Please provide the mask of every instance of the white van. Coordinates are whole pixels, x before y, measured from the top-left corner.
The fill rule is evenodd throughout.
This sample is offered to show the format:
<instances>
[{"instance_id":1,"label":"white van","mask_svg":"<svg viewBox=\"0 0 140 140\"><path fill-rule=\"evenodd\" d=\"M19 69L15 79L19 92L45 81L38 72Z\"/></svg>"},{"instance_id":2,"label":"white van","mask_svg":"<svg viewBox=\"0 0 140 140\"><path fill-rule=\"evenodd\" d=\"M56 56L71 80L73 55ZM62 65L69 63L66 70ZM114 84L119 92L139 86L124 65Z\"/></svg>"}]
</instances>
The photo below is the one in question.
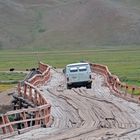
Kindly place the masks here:
<instances>
[{"instance_id":1,"label":"white van","mask_svg":"<svg viewBox=\"0 0 140 140\"><path fill-rule=\"evenodd\" d=\"M67 88L70 89L73 87L86 86L87 88L91 88L92 82L91 76L91 72L90 65L87 63L75 63L71 64L68 64L65 69L64 71L65 71L66 78L67 84Z\"/></svg>"}]
</instances>

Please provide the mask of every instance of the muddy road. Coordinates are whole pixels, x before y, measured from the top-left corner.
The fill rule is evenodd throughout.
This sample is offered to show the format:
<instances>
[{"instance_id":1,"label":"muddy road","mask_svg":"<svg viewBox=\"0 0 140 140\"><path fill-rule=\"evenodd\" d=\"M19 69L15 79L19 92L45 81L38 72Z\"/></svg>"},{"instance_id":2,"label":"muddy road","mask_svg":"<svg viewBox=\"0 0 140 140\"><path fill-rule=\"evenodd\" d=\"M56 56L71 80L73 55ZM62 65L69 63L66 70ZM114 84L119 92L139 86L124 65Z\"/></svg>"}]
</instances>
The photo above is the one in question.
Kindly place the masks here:
<instances>
[{"instance_id":1,"label":"muddy road","mask_svg":"<svg viewBox=\"0 0 140 140\"><path fill-rule=\"evenodd\" d=\"M104 78L102 75L95 73L92 74L93 83L92 85L92 89L87 89L83 87L79 88L74 88L70 90L66 89L65 78L60 69L56 71L52 70L52 77L50 81L45 85L40 87L44 95L52 105L52 117L53 121L52 125L48 128L42 128L31 131L8 139L13 140L68 140L66 139L75 140L122 140L126 139L139 140L140 138L140 106L134 103L126 101L113 95L112 91L108 88Z\"/></svg>"}]
</instances>

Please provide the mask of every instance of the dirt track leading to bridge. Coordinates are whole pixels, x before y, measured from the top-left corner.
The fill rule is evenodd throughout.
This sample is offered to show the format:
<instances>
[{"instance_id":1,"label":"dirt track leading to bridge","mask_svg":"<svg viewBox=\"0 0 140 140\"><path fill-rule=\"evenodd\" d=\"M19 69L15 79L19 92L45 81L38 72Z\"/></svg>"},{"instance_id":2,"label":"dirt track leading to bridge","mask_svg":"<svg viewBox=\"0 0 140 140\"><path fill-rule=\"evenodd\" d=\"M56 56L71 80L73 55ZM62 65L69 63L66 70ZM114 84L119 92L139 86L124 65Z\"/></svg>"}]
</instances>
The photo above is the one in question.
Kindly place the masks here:
<instances>
[{"instance_id":1,"label":"dirt track leading to bridge","mask_svg":"<svg viewBox=\"0 0 140 140\"><path fill-rule=\"evenodd\" d=\"M70 90L66 90L65 79L63 73L54 71L52 69L52 79L45 86L41 86L40 89L43 90L44 96L48 99L52 106L52 110L53 122L50 128L43 128L37 129L21 135L9 139L12 140L31 140L36 139L47 140L45 139L54 140L64 140L68 139L75 140L80 140L84 139L93 140L110 139L115 140L122 139L135 139L140 140L140 105L126 101L113 95L113 94L106 85L105 80L103 76L96 73L92 73L93 81L92 89L80 88L74 88Z\"/></svg>"}]
</instances>

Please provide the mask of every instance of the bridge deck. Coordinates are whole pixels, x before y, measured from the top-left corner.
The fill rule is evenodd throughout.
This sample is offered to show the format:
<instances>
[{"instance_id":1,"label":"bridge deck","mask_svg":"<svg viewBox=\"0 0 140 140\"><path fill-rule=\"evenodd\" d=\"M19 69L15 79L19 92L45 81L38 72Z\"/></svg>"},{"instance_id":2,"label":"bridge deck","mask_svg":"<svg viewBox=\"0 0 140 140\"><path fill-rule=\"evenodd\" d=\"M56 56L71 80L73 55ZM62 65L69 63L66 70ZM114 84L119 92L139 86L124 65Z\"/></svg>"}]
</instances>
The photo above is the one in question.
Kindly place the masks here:
<instances>
[{"instance_id":1,"label":"bridge deck","mask_svg":"<svg viewBox=\"0 0 140 140\"><path fill-rule=\"evenodd\" d=\"M44 139L55 140L69 139L74 140L87 139L89 140L98 139L109 139L107 138L114 139L129 139L131 138L136 139L140 139L140 115L139 110L140 112L140 105L126 101L125 100L115 96L113 94L107 86L105 80L103 76L96 73L92 73L93 81L92 89L87 89L83 87L81 88L74 88L70 90L66 90L65 78L62 72L52 71L52 79L45 86L41 86L40 89L43 90L44 95L52 106L52 110L53 122L52 126L48 128L42 128L31 131L24 134L20 135L10 138L10 140L20 140L22 137L22 140L26 139L39 139L46 140Z\"/></svg>"}]
</instances>

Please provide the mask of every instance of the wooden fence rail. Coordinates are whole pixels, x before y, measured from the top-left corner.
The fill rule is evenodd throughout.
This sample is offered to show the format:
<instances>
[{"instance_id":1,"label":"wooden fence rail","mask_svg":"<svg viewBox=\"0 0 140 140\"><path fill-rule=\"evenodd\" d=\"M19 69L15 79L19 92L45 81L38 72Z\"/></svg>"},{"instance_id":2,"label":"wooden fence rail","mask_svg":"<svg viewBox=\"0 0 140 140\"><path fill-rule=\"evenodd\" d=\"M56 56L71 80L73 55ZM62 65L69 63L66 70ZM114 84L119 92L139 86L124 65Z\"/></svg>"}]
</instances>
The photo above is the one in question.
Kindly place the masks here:
<instances>
[{"instance_id":1,"label":"wooden fence rail","mask_svg":"<svg viewBox=\"0 0 140 140\"><path fill-rule=\"evenodd\" d=\"M37 86L43 84L49 80L51 75L50 74L50 68L48 65L41 63L40 61L38 70L42 73L34 75L31 79L29 79L22 84L19 82L17 90L18 94L14 97L20 100L27 101L31 106L33 105L35 106L31 108L31 107L26 109L20 108L18 110L10 111L0 116L0 139L1 139L14 135L27 131L33 128L37 128L42 126L46 127L51 121L51 113L50 115L51 110L51 106L47 100L42 94L42 91L39 90Z\"/></svg>"},{"instance_id":2,"label":"wooden fence rail","mask_svg":"<svg viewBox=\"0 0 140 140\"><path fill-rule=\"evenodd\" d=\"M127 100L137 102L135 103L140 103L140 87L135 86L133 85L129 85L125 83L122 83L116 75L112 75L107 66L99 64L90 63L92 71L95 72L95 71L104 75L107 81L108 85L110 88L111 89L114 91L116 92L114 93L118 93L118 95Z\"/></svg>"}]
</instances>

